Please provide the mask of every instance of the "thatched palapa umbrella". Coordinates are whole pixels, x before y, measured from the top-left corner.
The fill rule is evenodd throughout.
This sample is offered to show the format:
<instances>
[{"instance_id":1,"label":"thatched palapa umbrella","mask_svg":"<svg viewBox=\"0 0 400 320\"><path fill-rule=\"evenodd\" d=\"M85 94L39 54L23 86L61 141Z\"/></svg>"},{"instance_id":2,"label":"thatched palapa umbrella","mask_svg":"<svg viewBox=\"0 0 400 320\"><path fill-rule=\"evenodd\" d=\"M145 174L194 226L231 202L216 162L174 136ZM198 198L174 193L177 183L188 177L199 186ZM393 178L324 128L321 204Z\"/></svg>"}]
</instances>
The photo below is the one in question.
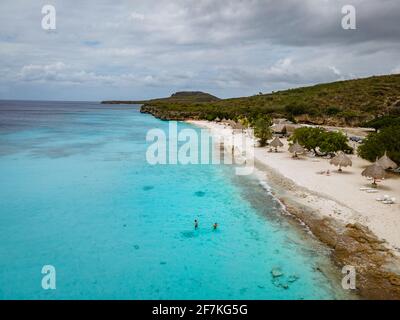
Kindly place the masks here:
<instances>
[{"instance_id":1,"label":"thatched palapa umbrella","mask_svg":"<svg viewBox=\"0 0 400 320\"><path fill-rule=\"evenodd\" d=\"M386 151L384 155L376 162L381 166L386 170L389 169L396 169L398 167L397 164L388 157Z\"/></svg>"},{"instance_id":2,"label":"thatched palapa umbrella","mask_svg":"<svg viewBox=\"0 0 400 320\"><path fill-rule=\"evenodd\" d=\"M376 162L375 163L369 166L362 172L362 176L373 178L373 185L375 186L377 185L376 180L377 179L381 179L385 178L385 175L386 173L384 168Z\"/></svg>"},{"instance_id":3,"label":"thatched palapa umbrella","mask_svg":"<svg viewBox=\"0 0 400 320\"><path fill-rule=\"evenodd\" d=\"M283 147L284 144L282 143L278 137L274 137L276 138L270 143L270 146L275 148L275 152L278 152L278 147Z\"/></svg>"},{"instance_id":4,"label":"thatched palapa umbrella","mask_svg":"<svg viewBox=\"0 0 400 320\"><path fill-rule=\"evenodd\" d=\"M232 120L227 120L226 123L227 124L233 128L236 124L236 122Z\"/></svg>"},{"instance_id":5,"label":"thatched palapa umbrella","mask_svg":"<svg viewBox=\"0 0 400 320\"><path fill-rule=\"evenodd\" d=\"M289 150L290 153L294 153L294 156L292 157L296 158L299 156L297 155L305 152L305 149L300 145L296 142L296 143L290 146L288 150Z\"/></svg>"},{"instance_id":6,"label":"thatched palapa umbrella","mask_svg":"<svg viewBox=\"0 0 400 320\"><path fill-rule=\"evenodd\" d=\"M243 133L244 126L238 122L238 123L232 120L227 120L226 122L230 127L231 125L232 131L232 152L233 156L235 154L234 139L235 130L242 130Z\"/></svg>"},{"instance_id":7,"label":"thatched palapa umbrella","mask_svg":"<svg viewBox=\"0 0 400 320\"><path fill-rule=\"evenodd\" d=\"M339 152L335 157L330 160L330 164L332 165L339 166L339 172L342 172L342 167L352 166L352 162L350 158L342 152Z\"/></svg>"},{"instance_id":8,"label":"thatched palapa umbrella","mask_svg":"<svg viewBox=\"0 0 400 320\"><path fill-rule=\"evenodd\" d=\"M273 124L271 127L272 132L276 134L285 134L286 132L286 125L284 124Z\"/></svg>"},{"instance_id":9,"label":"thatched palapa umbrella","mask_svg":"<svg viewBox=\"0 0 400 320\"><path fill-rule=\"evenodd\" d=\"M241 130L243 131L245 128L240 122L236 122L238 123L233 123L235 124L231 127L234 129Z\"/></svg>"},{"instance_id":10,"label":"thatched palapa umbrella","mask_svg":"<svg viewBox=\"0 0 400 320\"><path fill-rule=\"evenodd\" d=\"M227 120L226 123L227 124L234 130L236 129L237 130L244 130L245 128L240 122L236 122L232 120Z\"/></svg>"}]
</instances>

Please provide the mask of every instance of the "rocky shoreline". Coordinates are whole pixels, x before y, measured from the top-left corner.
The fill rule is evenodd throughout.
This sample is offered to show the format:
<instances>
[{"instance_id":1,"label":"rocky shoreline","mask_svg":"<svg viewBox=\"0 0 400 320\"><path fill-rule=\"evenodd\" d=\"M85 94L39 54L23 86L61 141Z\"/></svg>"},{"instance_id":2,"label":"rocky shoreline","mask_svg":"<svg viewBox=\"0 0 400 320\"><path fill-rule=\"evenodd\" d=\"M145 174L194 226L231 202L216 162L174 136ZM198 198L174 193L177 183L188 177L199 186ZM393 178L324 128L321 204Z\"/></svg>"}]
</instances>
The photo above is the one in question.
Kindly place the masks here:
<instances>
[{"instance_id":1,"label":"rocky shoreline","mask_svg":"<svg viewBox=\"0 0 400 320\"><path fill-rule=\"evenodd\" d=\"M326 245L331 249L331 258L340 271L343 266L351 266L355 267L356 273L356 290L353 291L362 299L396 300L400 300L400 261L399 257L393 254L389 248L385 245L385 241L379 239L366 227L358 223L350 224L344 224L331 218L323 217L310 208L301 204L295 191L301 188L285 177L281 175L272 168L267 168L263 163L261 171L265 174L265 178L272 189L272 193L284 204L291 215L305 224L316 238ZM311 192L307 190L304 192Z\"/></svg>"}]
</instances>

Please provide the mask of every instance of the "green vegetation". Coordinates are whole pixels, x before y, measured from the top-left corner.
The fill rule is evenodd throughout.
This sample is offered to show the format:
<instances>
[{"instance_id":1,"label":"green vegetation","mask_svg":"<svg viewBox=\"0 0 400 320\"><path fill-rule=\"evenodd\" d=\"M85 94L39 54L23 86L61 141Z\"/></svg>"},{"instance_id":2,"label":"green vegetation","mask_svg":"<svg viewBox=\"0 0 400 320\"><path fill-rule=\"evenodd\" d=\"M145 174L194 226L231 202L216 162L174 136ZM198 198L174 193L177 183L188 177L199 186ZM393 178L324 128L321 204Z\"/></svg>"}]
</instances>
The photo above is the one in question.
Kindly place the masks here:
<instances>
[{"instance_id":1,"label":"green vegetation","mask_svg":"<svg viewBox=\"0 0 400 320\"><path fill-rule=\"evenodd\" d=\"M377 131L383 128L391 126L400 126L400 117L394 117L390 115L386 115L386 116L379 117L373 120L367 122L363 124L363 127L372 128L373 128Z\"/></svg>"},{"instance_id":2,"label":"green vegetation","mask_svg":"<svg viewBox=\"0 0 400 320\"><path fill-rule=\"evenodd\" d=\"M378 158L384 155L385 151L389 157L398 164L400 164L400 124L392 125L382 128L379 132L375 133L370 133L363 143L358 149L359 156L363 158L372 162Z\"/></svg>"},{"instance_id":3,"label":"green vegetation","mask_svg":"<svg viewBox=\"0 0 400 320\"><path fill-rule=\"evenodd\" d=\"M306 114L308 113L308 109L306 105L302 104L295 103L293 104L287 105L285 108L286 113L292 115L292 116L296 116Z\"/></svg>"},{"instance_id":4,"label":"green vegetation","mask_svg":"<svg viewBox=\"0 0 400 320\"><path fill-rule=\"evenodd\" d=\"M251 127L254 126L247 117L242 117L242 116L237 119L240 124L245 128ZM270 121L272 122L271 119Z\"/></svg>"},{"instance_id":5,"label":"green vegetation","mask_svg":"<svg viewBox=\"0 0 400 320\"><path fill-rule=\"evenodd\" d=\"M312 151L316 154L318 154L317 150L325 154L330 153L341 151L348 153L352 153L353 149L347 144L347 137L343 133L339 132L332 132L326 131L322 128L302 127L303 128L296 129L293 134L289 139L290 141L297 142L307 150Z\"/></svg>"},{"instance_id":6,"label":"green vegetation","mask_svg":"<svg viewBox=\"0 0 400 320\"><path fill-rule=\"evenodd\" d=\"M327 108L325 113L329 116L333 116L339 114L341 111L341 109L337 107L332 106Z\"/></svg>"},{"instance_id":7,"label":"green vegetation","mask_svg":"<svg viewBox=\"0 0 400 320\"><path fill-rule=\"evenodd\" d=\"M335 153L339 151L343 151L346 153L353 153L353 148L349 146L347 142L348 140L346 136L341 132L323 132L319 147L320 151L324 153Z\"/></svg>"},{"instance_id":8,"label":"green vegetation","mask_svg":"<svg viewBox=\"0 0 400 320\"><path fill-rule=\"evenodd\" d=\"M363 143L358 149L359 156L372 162L381 157L386 152L389 157L398 164L400 164L400 116L386 115L384 116L378 117L362 125L366 127L374 128L377 132L370 133Z\"/></svg>"},{"instance_id":9,"label":"green vegetation","mask_svg":"<svg viewBox=\"0 0 400 320\"><path fill-rule=\"evenodd\" d=\"M261 147L263 147L267 145L267 141L272 138L272 132L270 127L272 124L272 122L270 118L266 117L267 118L259 118L255 121L254 126L254 134L255 136L258 140Z\"/></svg>"},{"instance_id":10,"label":"green vegetation","mask_svg":"<svg viewBox=\"0 0 400 320\"><path fill-rule=\"evenodd\" d=\"M316 149L319 147L321 138L322 138L322 134L324 130L321 128L316 128L302 127L304 128L299 128L295 130L293 134L289 139L290 141L297 142L306 149L310 151L314 151L314 153L316 153Z\"/></svg>"},{"instance_id":11,"label":"green vegetation","mask_svg":"<svg viewBox=\"0 0 400 320\"><path fill-rule=\"evenodd\" d=\"M178 120L193 119L204 119L213 120L217 118L236 120L241 117L245 117L252 123L261 116L284 117L301 122L306 122L321 125L327 124L334 125L346 125L355 126L384 115L400 115L400 75L389 75L317 85L310 87L300 88L277 92L270 94L260 94L250 97L226 99L220 100L215 97L205 101L197 96L175 97L152 100L145 103L142 108L142 112L150 113L162 119Z\"/></svg>"}]
</instances>

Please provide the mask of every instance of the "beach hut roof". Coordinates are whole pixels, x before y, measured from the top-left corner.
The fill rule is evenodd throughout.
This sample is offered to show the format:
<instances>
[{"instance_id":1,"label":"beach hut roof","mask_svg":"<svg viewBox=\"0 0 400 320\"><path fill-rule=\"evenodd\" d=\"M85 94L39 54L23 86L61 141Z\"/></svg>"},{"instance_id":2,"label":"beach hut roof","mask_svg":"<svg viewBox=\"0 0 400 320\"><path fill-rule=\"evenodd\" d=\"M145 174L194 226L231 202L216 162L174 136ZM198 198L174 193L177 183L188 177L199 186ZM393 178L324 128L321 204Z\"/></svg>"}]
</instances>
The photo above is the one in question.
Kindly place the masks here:
<instances>
[{"instance_id":1,"label":"beach hut roof","mask_svg":"<svg viewBox=\"0 0 400 320\"><path fill-rule=\"evenodd\" d=\"M386 170L387 169L396 169L398 167L396 163L389 158L385 152L384 156L383 156L376 162L381 166Z\"/></svg>"},{"instance_id":2,"label":"beach hut roof","mask_svg":"<svg viewBox=\"0 0 400 320\"><path fill-rule=\"evenodd\" d=\"M276 138L270 143L270 147L271 146L275 148L279 147L283 147L284 144L282 143L278 137L274 137Z\"/></svg>"},{"instance_id":3,"label":"beach hut roof","mask_svg":"<svg viewBox=\"0 0 400 320\"><path fill-rule=\"evenodd\" d=\"M290 132L291 133L295 131L297 129L301 127L301 125L291 124L286 124L285 126L286 132Z\"/></svg>"},{"instance_id":4,"label":"beach hut roof","mask_svg":"<svg viewBox=\"0 0 400 320\"><path fill-rule=\"evenodd\" d=\"M237 129L242 130L246 128L239 122L237 122L233 127L233 129Z\"/></svg>"},{"instance_id":5,"label":"beach hut roof","mask_svg":"<svg viewBox=\"0 0 400 320\"><path fill-rule=\"evenodd\" d=\"M383 167L376 162L375 163L369 166L362 172L362 176L370 177L376 179L381 179L385 177L385 173L386 173Z\"/></svg>"},{"instance_id":6,"label":"beach hut roof","mask_svg":"<svg viewBox=\"0 0 400 320\"><path fill-rule=\"evenodd\" d=\"M241 124L241 123L233 121L234 120L227 120L226 122L230 127L231 125L232 129L238 129L242 130L246 128Z\"/></svg>"},{"instance_id":7,"label":"beach hut roof","mask_svg":"<svg viewBox=\"0 0 400 320\"><path fill-rule=\"evenodd\" d=\"M275 133L285 133L286 131L286 125L284 124L275 124L271 126L271 130Z\"/></svg>"},{"instance_id":8,"label":"beach hut roof","mask_svg":"<svg viewBox=\"0 0 400 320\"><path fill-rule=\"evenodd\" d=\"M337 166L342 167L352 166L352 162L350 158L342 152L339 152L335 157L330 160L330 164L333 165Z\"/></svg>"},{"instance_id":9,"label":"beach hut roof","mask_svg":"<svg viewBox=\"0 0 400 320\"><path fill-rule=\"evenodd\" d=\"M305 149L300 145L296 142L296 143L290 146L289 148L289 152L292 153L304 153L305 151Z\"/></svg>"},{"instance_id":10,"label":"beach hut roof","mask_svg":"<svg viewBox=\"0 0 400 320\"><path fill-rule=\"evenodd\" d=\"M231 126L232 127L234 127L236 123L234 122L236 121L231 120L227 120L226 123L227 124Z\"/></svg>"}]
</instances>

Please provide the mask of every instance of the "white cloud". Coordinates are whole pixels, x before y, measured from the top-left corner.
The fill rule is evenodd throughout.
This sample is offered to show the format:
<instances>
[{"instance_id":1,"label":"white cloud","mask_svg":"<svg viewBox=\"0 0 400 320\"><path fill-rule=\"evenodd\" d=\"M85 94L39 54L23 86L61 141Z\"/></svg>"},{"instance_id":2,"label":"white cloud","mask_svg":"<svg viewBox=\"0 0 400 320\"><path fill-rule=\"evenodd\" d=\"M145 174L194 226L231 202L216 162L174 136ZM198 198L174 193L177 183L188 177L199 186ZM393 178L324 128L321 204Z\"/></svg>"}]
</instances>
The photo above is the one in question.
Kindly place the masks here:
<instances>
[{"instance_id":1,"label":"white cloud","mask_svg":"<svg viewBox=\"0 0 400 320\"><path fill-rule=\"evenodd\" d=\"M61 73L66 70L66 65L60 61L55 63L46 65L34 65L32 64L23 66L18 74L18 78L23 81L32 81L51 80L55 80L58 76Z\"/></svg>"},{"instance_id":2,"label":"white cloud","mask_svg":"<svg viewBox=\"0 0 400 320\"><path fill-rule=\"evenodd\" d=\"M333 71L332 72L336 75L340 77L341 75L342 77L342 73L334 66L329 66L329 69Z\"/></svg>"},{"instance_id":3,"label":"white cloud","mask_svg":"<svg viewBox=\"0 0 400 320\"><path fill-rule=\"evenodd\" d=\"M340 8L347 0L316 1L312 0L248 0L201 0L121 0L117 6L112 0L88 0L77 6L67 1L59 1L55 3L58 15L56 32L48 33L40 28L40 9L34 1L20 1L4 0L0 2L0 70L2 70L0 98L28 98L25 88L51 83L51 89L61 85L64 92L69 92L72 99L103 99L103 92L118 89L115 98L143 98L142 92L150 93L155 97L176 90L188 88L211 91L221 97L248 95L260 90L264 92L296 86L400 71L400 67L396 68L400 51L400 2L396 0L353 0L357 9L358 29L354 32L347 32L340 28L341 18ZM82 92L89 94L82 98Z\"/></svg>"},{"instance_id":4,"label":"white cloud","mask_svg":"<svg viewBox=\"0 0 400 320\"><path fill-rule=\"evenodd\" d=\"M131 13L129 17L131 20L135 21L139 20L137 21L143 21L145 19L145 15L134 11L134 12Z\"/></svg>"},{"instance_id":5,"label":"white cloud","mask_svg":"<svg viewBox=\"0 0 400 320\"><path fill-rule=\"evenodd\" d=\"M93 85L124 86L143 85L155 87L163 86L166 82L170 85L180 85L189 80L194 74L182 72L171 74L163 72L160 72L156 74L143 74L123 73L110 75L81 70L73 66L69 66L62 62L56 62L45 65L29 65L23 66L17 74L16 81L47 84L56 83L65 85L66 84L88 84Z\"/></svg>"},{"instance_id":6,"label":"white cloud","mask_svg":"<svg viewBox=\"0 0 400 320\"><path fill-rule=\"evenodd\" d=\"M112 84L116 80L110 76L100 75L82 70L78 70L61 62L56 62L45 65L29 65L23 66L17 76L17 80L25 82L48 83L56 82L64 84L83 83L95 82L105 84Z\"/></svg>"},{"instance_id":7,"label":"white cloud","mask_svg":"<svg viewBox=\"0 0 400 320\"><path fill-rule=\"evenodd\" d=\"M400 65L391 70L391 73L394 74L400 74Z\"/></svg>"}]
</instances>

